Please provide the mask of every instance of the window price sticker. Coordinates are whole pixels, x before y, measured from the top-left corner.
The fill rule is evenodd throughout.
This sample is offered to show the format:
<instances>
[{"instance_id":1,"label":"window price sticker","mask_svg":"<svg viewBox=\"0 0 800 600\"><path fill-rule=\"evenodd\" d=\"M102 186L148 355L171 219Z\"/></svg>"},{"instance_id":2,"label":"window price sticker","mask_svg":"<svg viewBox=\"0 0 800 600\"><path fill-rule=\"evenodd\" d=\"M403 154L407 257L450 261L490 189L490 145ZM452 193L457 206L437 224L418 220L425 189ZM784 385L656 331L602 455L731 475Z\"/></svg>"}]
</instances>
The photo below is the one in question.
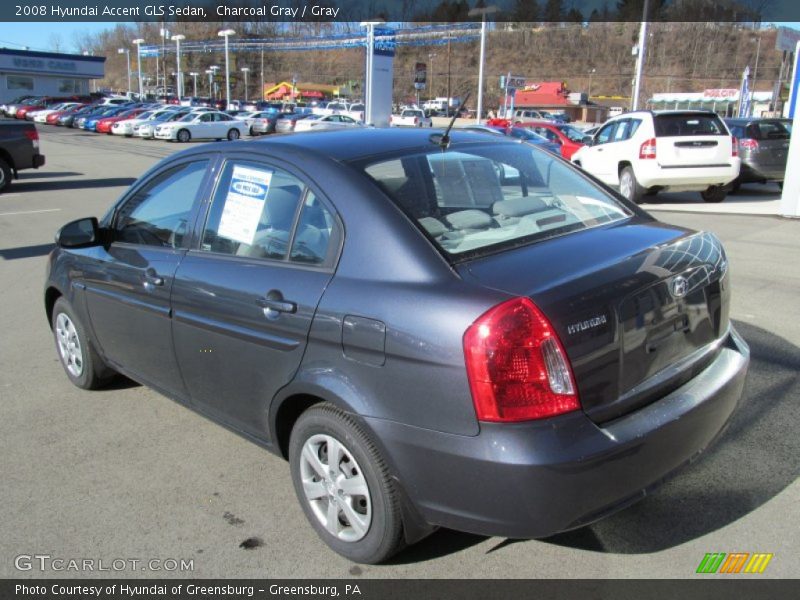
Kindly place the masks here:
<instances>
[{"instance_id":1,"label":"window price sticker","mask_svg":"<svg viewBox=\"0 0 800 600\"><path fill-rule=\"evenodd\" d=\"M217 234L232 240L247 244L253 243L264 208L273 172L238 166L234 167Z\"/></svg>"}]
</instances>

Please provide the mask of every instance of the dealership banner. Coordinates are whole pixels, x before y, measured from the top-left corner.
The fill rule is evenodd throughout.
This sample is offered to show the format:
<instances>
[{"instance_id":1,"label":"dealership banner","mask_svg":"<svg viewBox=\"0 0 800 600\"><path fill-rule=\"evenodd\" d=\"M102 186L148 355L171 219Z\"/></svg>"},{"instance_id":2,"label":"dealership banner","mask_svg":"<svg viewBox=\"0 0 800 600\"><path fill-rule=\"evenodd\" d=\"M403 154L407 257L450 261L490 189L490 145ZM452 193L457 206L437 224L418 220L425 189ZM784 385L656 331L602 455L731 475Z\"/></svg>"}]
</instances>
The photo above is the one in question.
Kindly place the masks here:
<instances>
[{"instance_id":1,"label":"dealership banner","mask_svg":"<svg viewBox=\"0 0 800 600\"><path fill-rule=\"evenodd\" d=\"M417 0L413 2L400 2L385 0L174 0L162 2L143 0L17 0L0 3L0 21L92 21L127 22L187 20L196 21L272 21L295 22L299 21L362 22L380 18L388 23L409 22L454 22L481 19L468 17L468 12L476 2L447 2L443 0ZM766 22L800 21L800 4L795 0L730 0L724 3L713 0L662 0L657 3L651 1L647 20L711 22L715 21ZM616 21L640 21L642 17L641 2L599 2L595 0L573 0L559 7L558 17L544 18L541 9L535 20L583 22L591 20ZM517 0L494 0L490 3L499 10L490 17L492 21L518 22L527 20L526 6Z\"/></svg>"}]
</instances>

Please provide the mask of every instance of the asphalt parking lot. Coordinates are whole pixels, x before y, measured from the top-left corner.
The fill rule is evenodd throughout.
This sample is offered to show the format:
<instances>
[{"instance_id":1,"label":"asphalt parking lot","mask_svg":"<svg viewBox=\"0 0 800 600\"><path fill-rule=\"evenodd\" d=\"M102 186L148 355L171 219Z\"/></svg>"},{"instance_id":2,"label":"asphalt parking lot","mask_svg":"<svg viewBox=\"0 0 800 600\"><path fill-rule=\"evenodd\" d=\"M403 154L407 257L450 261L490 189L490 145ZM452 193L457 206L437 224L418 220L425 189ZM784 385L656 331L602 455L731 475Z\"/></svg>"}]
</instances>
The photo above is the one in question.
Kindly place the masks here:
<instances>
[{"instance_id":1,"label":"asphalt parking lot","mask_svg":"<svg viewBox=\"0 0 800 600\"><path fill-rule=\"evenodd\" d=\"M696 201L686 195L664 195L651 207L662 221L714 231L725 243L731 265L734 294L731 316L752 349L752 361L743 404L726 433L704 456L642 502L597 524L544 540L520 541L439 531L383 566L357 566L329 551L309 526L295 498L286 464L258 447L148 389L125 380L100 392L84 392L72 386L62 372L43 311L42 290L45 262L57 227L75 218L101 214L147 168L184 145L120 138L39 126L46 167L24 173L0 199L0 366L0 453L3 457L0 503L5 516L0 523L0 577L111 576L265 577L510 578L692 577L706 552L767 552L775 555L762 577L795 577L800 553L800 483L800 323L797 298L800 291L800 222L776 217L675 211ZM18 571L14 557L35 554L71 559L193 560L193 571L153 571L127 567L119 572ZM734 202L772 202L778 198L777 188L747 185Z\"/></svg>"}]
</instances>

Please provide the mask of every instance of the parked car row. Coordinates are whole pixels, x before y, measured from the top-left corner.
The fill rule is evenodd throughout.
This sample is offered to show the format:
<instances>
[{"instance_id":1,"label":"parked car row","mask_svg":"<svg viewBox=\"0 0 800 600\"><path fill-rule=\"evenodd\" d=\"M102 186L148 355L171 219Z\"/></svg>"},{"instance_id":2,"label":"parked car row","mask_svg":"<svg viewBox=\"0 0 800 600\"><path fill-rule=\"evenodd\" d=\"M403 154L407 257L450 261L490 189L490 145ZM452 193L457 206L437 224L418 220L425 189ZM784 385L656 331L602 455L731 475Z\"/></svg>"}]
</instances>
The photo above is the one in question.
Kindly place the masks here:
<instances>
[{"instance_id":1,"label":"parked car row","mask_svg":"<svg viewBox=\"0 0 800 600\"><path fill-rule=\"evenodd\" d=\"M223 139L234 140L246 135L255 136L269 133L351 128L363 126L361 122L348 114L328 111L324 114L313 114L310 108L294 108L297 112L282 112L293 108L286 104L273 105L264 110L236 110L222 111L211 107L156 103L134 103L125 98L109 98L90 104L84 104L76 102L62 102L39 107L34 111L26 111L25 118L44 124L71 127L93 132L124 136L185 142L202 139ZM359 107L352 105L347 110Z\"/></svg>"}]
</instances>

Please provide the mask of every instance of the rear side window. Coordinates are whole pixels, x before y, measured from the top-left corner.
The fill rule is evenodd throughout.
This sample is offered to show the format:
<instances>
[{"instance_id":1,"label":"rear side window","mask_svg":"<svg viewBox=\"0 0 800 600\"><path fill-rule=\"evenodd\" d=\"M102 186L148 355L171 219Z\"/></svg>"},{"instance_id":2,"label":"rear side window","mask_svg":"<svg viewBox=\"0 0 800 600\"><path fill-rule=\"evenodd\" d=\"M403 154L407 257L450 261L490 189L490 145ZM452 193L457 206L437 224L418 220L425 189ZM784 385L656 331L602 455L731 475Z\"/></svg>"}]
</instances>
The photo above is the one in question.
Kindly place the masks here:
<instances>
[{"instance_id":1,"label":"rear side window","mask_svg":"<svg viewBox=\"0 0 800 600\"><path fill-rule=\"evenodd\" d=\"M455 259L463 259L628 218L632 214L608 194L550 153L525 145L495 144L443 152L437 148L425 153L407 155L389 160L359 161L354 166L363 170L434 242L441 251Z\"/></svg>"},{"instance_id":2,"label":"rear side window","mask_svg":"<svg viewBox=\"0 0 800 600\"><path fill-rule=\"evenodd\" d=\"M202 239L200 250L243 257L285 260L288 256L292 261L312 265L322 265L327 263L336 244L331 242L336 236L334 216L300 180L284 171L260 163L228 162L223 172L212 202Z\"/></svg>"},{"instance_id":3,"label":"rear side window","mask_svg":"<svg viewBox=\"0 0 800 600\"><path fill-rule=\"evenodd\" d=\"M667 114L655 115L654 122L656 137L674 137L708 135L728 135L724 124L716 114L710 114L691 113L685 114L677 113L675 114Z\"/></svg>"}]
</instances>

